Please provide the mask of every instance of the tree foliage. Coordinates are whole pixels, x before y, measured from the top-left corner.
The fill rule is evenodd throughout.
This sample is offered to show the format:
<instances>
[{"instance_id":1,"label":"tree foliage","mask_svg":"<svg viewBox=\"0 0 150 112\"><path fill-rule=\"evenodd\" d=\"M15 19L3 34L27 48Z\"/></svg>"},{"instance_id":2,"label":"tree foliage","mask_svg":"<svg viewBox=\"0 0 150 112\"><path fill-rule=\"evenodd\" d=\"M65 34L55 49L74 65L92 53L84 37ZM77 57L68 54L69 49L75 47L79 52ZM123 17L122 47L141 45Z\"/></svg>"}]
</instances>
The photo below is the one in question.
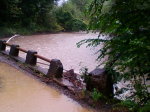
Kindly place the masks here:
<instances>
[{"instance_id":1,"label":"tree foliage","mask_svg":"<svg viewBox=\"0 0 150 112\"><path fill-rule=\"evenodd\" d=\"M58 24L57 26L56 20L53 15L53 7L55 6L55 2L58 0L1 0L0 3L0 24L1 34L4 30L7 34L9 30L11 32L9 33L13 33L14 32L9 29L13 29L15 31L20 31L19 29L25 29L29 30L26 32L30 32L48 31L52 31L54 27L56 31Z\"/></svg>"},{"instance_id":2,"label":"tree foliage","mask_svg":"<svg viewBox=\"0 0 150 112\"><path fill-rule=\"evenodd\" d=\"M86 22L87 20L85 15L84 12L86 9L85 7L89 2L86 1L92 1L90 0L79 0L81 1L77 0L78 1L73 0L69 0L61 6L56 9L56 17L59 24L63 27L65 31L75 31L86 30L86 26L87 22ZM81 6L82 5L78 3L82 3L81 2L85 3L85 4ZM85 1L87 2L84 2Z\"/></svg>"},{"instance_id":3,"label":"tree foliage","mask_svg":"<svg viewBox=\"0 0 150 112\"><path fill-rule=\"evenodd\" d=\"M129 80L131 81L132 80L134 88L136 91L135 95L136 99L133 100L137 101L141 105L148 102L150 96L148 92L146 82L146 78L149 77L150 73L150 41L149 37L150 33L150 1L148 0L93 0L89 8L90 21L90 25L89 29L94 30L99 30L100 34L109 35L109 37L101 40L100 36L96 39L92 39L84 40L77 44L79 44L79 45L83 43L90 43L87 45L92 46L98 46L101 44L105 45L99 51L100 54L98 58L100 59L100 60L107 56L109 56L105 66L110 74L113 75L114 80L119 79Z\"/></svg>"},{"instance_id":4,"label":"tree foliage","mask_svg":"<svg viewBox=\"0 0 150 112\"><path fill-rule=\"evenodd\" d=\"M27 34L25 33L44 32L49 32L62 31L60 30L67 31L73 31L86 30L87 19L84 14L84 12L86 8L86 6L91 0L83 0L79 1L69 0L61 6L57 6L57 1L59 0L1 0L0 3L0 31L1 29L0 35L5 34L11 35L16 33ZM86 5L83 7L80 5Z\"/></svg>"}]
</instances>

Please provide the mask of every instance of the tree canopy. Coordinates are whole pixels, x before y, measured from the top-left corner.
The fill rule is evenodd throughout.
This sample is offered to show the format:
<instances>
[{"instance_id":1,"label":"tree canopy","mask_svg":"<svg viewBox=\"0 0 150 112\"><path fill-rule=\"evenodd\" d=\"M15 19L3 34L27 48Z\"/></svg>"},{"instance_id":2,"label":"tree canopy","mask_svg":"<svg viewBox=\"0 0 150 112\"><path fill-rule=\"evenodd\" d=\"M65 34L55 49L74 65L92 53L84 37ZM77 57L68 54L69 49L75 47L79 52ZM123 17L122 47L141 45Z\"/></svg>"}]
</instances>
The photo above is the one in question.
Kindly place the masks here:
<instances>
[{"instance_id":1,"label":"tree canopy","mask_svg":"<svg viewBox=\"0 0 150 112\"><path fill-rule=\"evenodd\" d=\"M107 61L105 62L105 66L108 72L112 75L114 80L122 79L127 80L133 80L133 84L134 88L136 91L134 98L136 98L134 100L140 104L148 103L150 97L148 91L148 89L146 83L149 80L145 80L149 77L150 73L150 37L149 39L150 31L150 1L148 0L93 0L89 8L90 22L89 30L99 30L100 34L109 35L108 38L102 39L101 40L100 36L96 39L90 39L84 40L77 44L79 45L83 43L90 43L87 45L92 46L98 46L102 43L104 45L102 49L99 50L99 55L98 59L102 59L107 56L109 57Z\"/></svg>"},{"instance_id":2,"label":"tree canopy","mask_svg":"<svg viewBox=\"0 0 150 112\"><path fill-rule=\"evenodd\" d=\"M85 17L82 9L79 3L79 1L69 0L61 6L57 6L57 1L59 0L1 0L0 3L0 27L1 33L0 31L0 36L4 34L9 35L15 34L16 33L25 34L37 32L54 32L63 30L64 31L73 31L86 30L86 25L87 23L85 22L86 18ZM80 0L83 1L87 1L85 0ZM85 10L85 6L83 9ZM79 10L79 5L80 7L80 9Z\"/></svg>"},{"instance_id":3,"label":"tree canopy","mask_svg":"<svg viewBox=\"0 0 150 112\"><path fill-rule=\"evenodd\" d=\"M26 28L27 32L46 31L52 31L52 28L56 27L55 21L54 20L51 16L51 13L53 10L54 5L57 0L1 0L0 3L0 21L1 27L0 25L1 33L11 34L19 32L22 33L19 31L25 32L22 30ZM50 24L52 23L49 21L53 21L54 24Z\"/></svg>"}]
</instances>

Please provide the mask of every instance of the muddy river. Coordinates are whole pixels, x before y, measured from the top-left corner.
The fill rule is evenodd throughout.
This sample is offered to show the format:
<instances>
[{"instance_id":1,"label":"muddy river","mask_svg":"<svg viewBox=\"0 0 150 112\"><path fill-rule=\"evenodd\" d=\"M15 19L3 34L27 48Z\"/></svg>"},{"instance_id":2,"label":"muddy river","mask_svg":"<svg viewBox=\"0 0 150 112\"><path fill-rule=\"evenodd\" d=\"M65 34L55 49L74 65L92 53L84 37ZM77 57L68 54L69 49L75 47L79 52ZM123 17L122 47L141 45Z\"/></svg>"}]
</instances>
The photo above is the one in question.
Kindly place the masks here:
<instances>
[{"instance_id":1,"label":"muddy river","mask_svg":"<svg viewBox=\"0 0 150 112\"><path fill-rule=\"evenodd\" d=\"M59 92L53 88L49 87L43 83L34 78L29 74L18 70L4 63L0 63L0 112L93 112L93 111L83 107L76 102L64 95Z\"/></svg>"},{"instance_id":2,"label":"muddy river","mask_svg":"<svg viewBox=\"0 0 150 112\"><path fill-rule=\"evenodd\" d=\"M38 54L39 54L46 57L50 59L60 59L63 64L64 68L68 70L70 69L74 69L77 73L83 67L88 67L89 71L93 70L98 64L98 62L96 62L97 55L95 55L95 53L98 49L99 48L92 49L94 48L86 48L86 45L84 45L79 48L78 49L76 43L84 39L91 38L95 38L99 35L98 34L92 33L80 32L76 32L78 33L67 33L49 34L38 35L26 36L22 36L14 38L9 42L12 44L16 44L20 45L21 48L25 48L27 50L34 50L38 52ZM20 53L21 58L27 56L23 53ZM47 66L41 65L42 67L47 68L49 67ZM41 62L41 60L37 60L40 62Z\"/></svg>"}]
</instances>

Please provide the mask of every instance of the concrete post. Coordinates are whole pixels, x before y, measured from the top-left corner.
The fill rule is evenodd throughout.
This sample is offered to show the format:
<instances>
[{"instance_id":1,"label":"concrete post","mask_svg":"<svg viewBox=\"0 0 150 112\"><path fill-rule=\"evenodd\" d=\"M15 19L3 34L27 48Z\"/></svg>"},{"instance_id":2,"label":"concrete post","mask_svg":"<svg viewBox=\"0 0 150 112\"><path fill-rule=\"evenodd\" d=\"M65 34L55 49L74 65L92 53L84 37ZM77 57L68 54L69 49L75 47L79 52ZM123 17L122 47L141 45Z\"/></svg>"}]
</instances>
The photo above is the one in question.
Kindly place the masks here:
<instances>
[{"instance_id":1,"label":"concrete post","mask_svg":"<svg viewBox=\"0 0 150 112\"><path fill-rule=\"evenodd\" d=\"M6 48L6 44L3 44L7 41L3 40L0 40L0 51L5 51Z\"/></svg>"},{"instance_id":2,"label":"concrete post","mask_svg":"<svg viewBox=\"0 0 150 112\"><path fill-rule=\"evenodd\" d=\"M18 45L11 45L11 46L10 50L9 55L14 56L16 56L16 58L19 54L19 49L16 48L20 46Z\"/></svg>"},{"instance_id":3,"label":"concrete post","mask_svg":"<svg viewBox=\"0 0 150 112\"><path fill-rule=\"evenodd\" d=\"M95 69L89 73L90 74L86 77L89 79L85 80L86 82L86 89L90 91L93 91L93 88L95 88L100 92L106 96L111 97L113 96L113 86L112 79L110 75L110 74L107 73L105 69L95 68L97 69Z\"/></svg>"},{"instance_id":4,"label":"concrete post","mask_svg":"<svg viewBox=\"0 0 150 112\"><path fill-rule=\"evenodd\" d=\"M33 55L36 54L37 54L37 52L32 50L30 50L27 52L26 59L25 63L27 64L34 65L32 66L36 65L37 59L37 57Z\"/></svg>"},{"instance_id":5,"label":"concrete post","mask_svg":"<svg viewBox=\"0 0 150 112\"><path fill-rule=\"evenodd\" d=\"M50 79L52 77L61 78L62 77L63 71L63 66L60 60L56 59L52 59L50 63L50 65L47 75Z\"/></svg>"}]
</instances>

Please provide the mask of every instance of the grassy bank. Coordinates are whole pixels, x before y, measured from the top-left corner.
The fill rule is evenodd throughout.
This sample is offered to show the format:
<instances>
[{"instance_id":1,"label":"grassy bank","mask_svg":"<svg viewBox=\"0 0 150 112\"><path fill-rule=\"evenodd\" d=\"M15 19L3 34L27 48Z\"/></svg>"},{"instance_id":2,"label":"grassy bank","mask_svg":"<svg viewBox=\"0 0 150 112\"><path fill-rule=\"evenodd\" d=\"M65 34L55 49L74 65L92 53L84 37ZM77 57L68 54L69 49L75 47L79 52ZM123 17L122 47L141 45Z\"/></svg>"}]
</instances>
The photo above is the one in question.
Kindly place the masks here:
<instances>
[{"instance_id":1,"label":"grassy bank","mask_svg":"<svg viewBox=\"0 0 150 112\"><path fill-rule=\"evenodd\" d=\"M47 28L38 26L34 27L36 28L31 28L17 27L18 28L14 27L0 27L0 38L9 37L15 34L25 35L29 35L37 33L54 33L59 32L62 30L60 28L56 28L52 29Z\"/></svg>"}]
</instances>

